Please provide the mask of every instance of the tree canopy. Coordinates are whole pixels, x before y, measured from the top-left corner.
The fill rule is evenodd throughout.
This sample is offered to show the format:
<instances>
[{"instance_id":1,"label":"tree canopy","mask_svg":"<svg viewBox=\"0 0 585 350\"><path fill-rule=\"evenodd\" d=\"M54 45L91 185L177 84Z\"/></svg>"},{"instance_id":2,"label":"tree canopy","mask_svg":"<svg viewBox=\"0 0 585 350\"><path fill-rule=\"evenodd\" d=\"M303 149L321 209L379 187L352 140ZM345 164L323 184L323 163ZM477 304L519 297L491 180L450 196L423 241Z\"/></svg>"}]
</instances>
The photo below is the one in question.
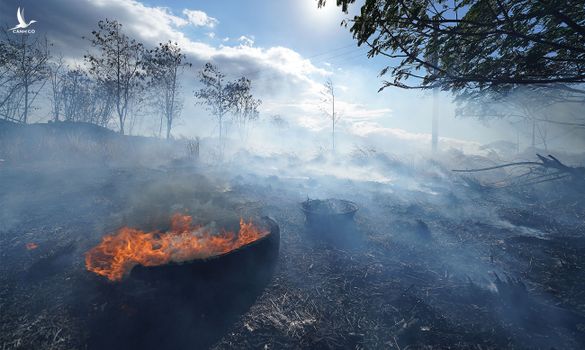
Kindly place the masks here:
<instances>
[{"instance_id":1,"label":"tree canopy","mask_svg":"<svg viewBox=\"0 0 585 350\"><path fill-rule=\"evenodd\" d=\"M85 59L88 64L90 73L102 84L108 88L114 97L116 113L119 121L120 133L124 134L126 119L133 102L137 99L139 92L143 87L144 75L144 54L145 50L143 44L123 33L122 24L114 20L99 21L97 30L92 31L92 36L89 40L96 52L86 54Z\"/></svg>"},{"instance_id":2,"label":"tree canopy","mask_svg":"<svg viewBox=\"0 0 585 350\"><path fill-rule=\"evenodd\" d=\"M224 123L227 116L232 115L232 120L239 128L245 128L247 122L256 120L259 116L258 109L262 102L260 99L255 99L252 93L252 82L244 76L234 81L226 81L226 77L217 66L209 62L198 72L199 79L202 85L200 89L194 92L199 104L204 105L218 122L220 146L222 146L224 134Z\"/></svg>"},{"instance_id":3,"label":"tree canopy","mask_svg":"<svg viewBox=\"0 0 585 350\"><path fill-rule=\"evenodd\" d=\"M16 37L3 33L3 39L0 43L0 114L4 119L26 123L30 113L34 108L35 102L49 75L48 62L50 56L49 43L45 37L38 38L27 35Z\"/></svg>"},{"instance_id":4,"label":"tree canopy","mask_svg":"<svg viewBox=\"0 0 585 350\"><path fill-rule=\"evenodd\" d=\"M154 109L160 114L160 118L159 136L162 130L163 118L166 122L166 138L169 139L171 135L171 130L174 122L180 115L182 109L181 86L179 79L179 75L184 68L192 66L186 61L186 57L177 43L170 42L160 43L158 47L148 52L146 63L146 70L150 78L149 84L151 88Z\"/></svg>"},{"instance_id":5,"label":"tree canopy","mask_svg":"<svg viewBox=\"0 0 585 350\"><path fill-rule=\"evenodd\" d=\"M445 90L460 91L466 89L506 88L523 85L562 83L572 84L585 82L585 2L581 0L365 0L359 13L350 22L350 30L359 45L368 45L370 57L381 55L389 58L391 63L381 71L381 76L392 75L384 83L381 89L391 86L406 88L425 88L440 87ZM348 8L356 0L336 0L337 5L347 12ZM319 6L324 6L327 0L319 0Z\"/></svg>"}]
</instances>

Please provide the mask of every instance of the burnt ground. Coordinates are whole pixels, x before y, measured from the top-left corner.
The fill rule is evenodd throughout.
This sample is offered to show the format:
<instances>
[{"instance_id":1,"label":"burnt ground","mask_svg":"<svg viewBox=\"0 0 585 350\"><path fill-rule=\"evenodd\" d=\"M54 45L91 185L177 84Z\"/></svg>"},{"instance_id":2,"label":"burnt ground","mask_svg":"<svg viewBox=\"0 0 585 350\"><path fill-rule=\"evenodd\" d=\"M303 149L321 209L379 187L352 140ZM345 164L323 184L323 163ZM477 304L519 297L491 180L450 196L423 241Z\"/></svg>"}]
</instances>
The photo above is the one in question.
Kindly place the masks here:
<instances>
[{"instance_id":1,"label":"burnt ground","mask_svg":"<svg viewBox=\"0 0 585 350\"><path fill-rule=\"evenodd\" d=\"M316 173L301 177L246 171L234 164L227 170L201 166L148 168L140 167L5 165L0 168L0 343L1 349L195 348L328 349L337 348L360 349L577 349L585 347L585 209L580 196L567 184L552 184L547 187L500 191L473 188L437 167L413 173L401 168L389 183L343 179ZM124 225L148 228L163 226L174 211L187 211L203 222L234 216L269 215L279 223L281 232L280 253L269 280L238 286L218 284L211 275L184 289L131 281L113 285L84 270L84 253L104 235ZM299 203L307 198L337 197L354 201L360 206L353 229L327 236L306 228ZM27 250L27 242L39 246Z\"/></svg>"}]
</instances>

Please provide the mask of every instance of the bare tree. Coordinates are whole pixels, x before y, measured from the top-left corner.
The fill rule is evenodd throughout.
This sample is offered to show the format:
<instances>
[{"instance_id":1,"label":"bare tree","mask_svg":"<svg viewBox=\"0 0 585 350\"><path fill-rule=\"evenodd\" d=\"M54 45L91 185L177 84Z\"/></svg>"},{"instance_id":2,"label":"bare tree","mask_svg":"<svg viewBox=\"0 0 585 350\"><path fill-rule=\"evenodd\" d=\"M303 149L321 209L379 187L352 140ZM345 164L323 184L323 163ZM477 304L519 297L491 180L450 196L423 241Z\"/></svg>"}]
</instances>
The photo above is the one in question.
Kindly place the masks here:
<instances>
[{"instance_id":1,"label":"bare tree","mask_svg":"<svg viewBox=\"0 0 585 350\"><path fill-rule=\"evenodd\" d=\"M63 80L61 90L61 99L63 106L63 116L65 121L81 121L81 117L80 113L85 109L86 100L89 98L88 87L90 80L86 73L81 68L75 68L77 69L70 70L63 75Z\"/></svg>"},{"instance_id":2,"label":"bare tree","mask_svg":"<svg viewBox=\"0 0 585 350\"><path fill-rule=\"evenodd\" d=\"M251 92L252 88L252 84L250 80L244 77L243 77L235 81L230 83L228 88L232 101L233 117L233 121L239 129L241 139L245 139L248 129L247 129L250 122L256 121L259 117L259 113L258 109L262 102L260 99L255 99Z\"/></svg>"},{"instance_id":3,"label":"bare tree","mask_svg":"<svg viewBox=\"0 0 585 350\"><path fill-rule=\"evenodd\" d=\"M199 103L205 105L206 107L218 122L220 147L224 147L224 124L229 116L237 125L243 127L249 122L258 119L259 114L258 109L262 101L254 98L251 92L251 81L244 77L232 82L225 82L225 76L219 69L219 68L211 63L207 63L199 73L200 80L203 85L203 87L195 92L195 97L199 99Z\"/></svg>"},{"instance_id":4,"label":"bare tree","mask_svg":"<svg viewBox=\"0 0 585 350\"><path fill-rule=\"evenodd\" d=\"M150 84L153 94L153 98L155 109L160 113L159 136L162 132L163 119L166 121L166 138L170 139L173 122L180 117L182 106L182 100L180 96L180 84L178 79L181 70L188 66L191 67L190 63L185 62L186 56L182 53L180 48L177 43L173 43L170 41L166 43L160 43L159 46L150 52L147 71L151 79Z\"/></svg>"},{"instance_id":5,"label":"bare tree","mask_svg":"<svg viewBox=\"0 0 585 350\"><path fill-rule=\"evenodd\" d=\"M269 121L272 126L277 129L278 137L280 145L282 145L282 140L284 139L283 134L286 129L289 128L289 123L286 118L279 114L274 114L269 117Z\"/></svg>"},{"instance_id":6,"label":"bare tree","mask_svg":"<svg viewBox=\"0 0 585 350\"><path fill-rule=\"evenodd\" d=\"M230 86L225 81L225 76L219 69L219 68L211 63L206 63L202 70L199 71L199 79L203 86L203 87L195 92L195 96L199 101L200 104L205 105L208 110L218 122L220 147L223 147L223 130L225 120L232 108L232 99L230 95Z\"/></svg>"},{"instance_id":7,"label":"bare tree","mask_svg":"<svg viewBox=\"0 0 585 350\"><path fill-rule=\"evenodd\" d=\"M322 109L326 116L331 120L332 132L332 151L335 152L335 131L336 125L340 117L339 113L335 109L335 92L334 85L331 79L327 79L324 85L324 89L322 92L322 102L327 105L327 106ZM329 108L329 104L330 106L330 111Z\"/></svg>"},{"instance_id":8,"label":"bare tree","mask_svg":"<svg viewBox=\"0 0 585 350\"><path fill-rule=\"evenodd\" d=\"M60 114L62 107L62 103L61 96L62 98L63 68L63 58L64 57L60 56L53 61L48 64L49 72L49 78L51 86L50 96L49 97L51 102L53 118L54 121L60 121Z\"/></svg>"},{"instance_id":9,"label":"bare tree","mask_svg":"<svg viewBox=\"0 0 585 350\"><path fill-rule=\"evenodd\" d=\"M63 116L64 120L69 121L79 121L86 122L106 127L111 119L114 103L114 99L111 93L111 89L107 88L103 83L94 81L81 66L63 73L60 100L62 104Z\"/></svg>"},{"instance_id":10,"label":"bare tree","mask_svg":"<svg viewBox=\"0 0 585 350\"><path fill-rule=\"evenodd\" d=\"M501 91L491 90L482 92L476 91L469 91L458 96L456 114L460 116L477 118L486 121L497 119L507 120L517 129L517 133L526 135L530 140L530 144L533 149L540 144L547 150L551 136L549 131L572 132L578 129L585 130L585 120L582 115L583 95L581 91L573 89L569 91L561 88L519 86L510 91L506 90Z\"/></svg>"},{"instance_id":11,"label":"bare tree","mask_svg":"<svg viewBox=\"0 0 585 350\"><path fill-rule=\"evenodd\" d=\"M278 129L283 130L281 129L286 129L289 125L288 121L281 115L279 114L275 114L270 116L270 123L275 127Z\"/></svg>"},{"instance_id":12,"label":"bare tree","mask_svg":"<svg viewBox=\"0 0 585 350\"><path fill-rule=\"evenodd\" d=\"M3 95L0 104L1 112L5 118L27 123L30 112L38 95L46 82L49 75L48 64L49 54L49 45L47 39L34 37L24 34L13 38L6 33L2 48L7 51L2 54L0 61L3 67L1 73L3 81Z\"/></svg>"},{"instance_id":13,"label":"bare tree","mask_svg":"<svg viewBox=\"0 0 585 350\"><path fill-rule=\"evenodd\" d=\"M4 34L4 38L0 43L0 110L5 110L7 104L19 88L16 71L17 67L17 48L13 41L9 40L8 34ZM4 118L8 118L8 114L4 112Z\"/></svg>"},{"instance_id":14,"label":"bare tree","mask_svg":"<svg viewBox=\"0 0 585 350\"><path fill-rule=\"evenodd\" d=\"M122 32L122 24L114 20L98 21L98 30L92 32L93 36L90 41L93 47L99 51L94 54L88 53L85 58L89 66L89 71L98 82L105 88L109 89L114 99L115 110L117 115L121 134L124 134L125 123L133 103L143 91L144 73L144 48L142 43L130 38Z\"/></svg>"},{"instance_id":15,"label":"bare tree","mask_svg":"<svg viewBox=\"0 0 585 350\"><path fill-rule=\"evenodd\" d=\"M115 106L115 98L112 94L112 89L101 83L91 80L89 83L90 90L89 91L90 101L94 102L87 105L87 110L86 114L89 122L100 126L107 127L112 119L113 113Z\"/></svg>"}]
</instances>

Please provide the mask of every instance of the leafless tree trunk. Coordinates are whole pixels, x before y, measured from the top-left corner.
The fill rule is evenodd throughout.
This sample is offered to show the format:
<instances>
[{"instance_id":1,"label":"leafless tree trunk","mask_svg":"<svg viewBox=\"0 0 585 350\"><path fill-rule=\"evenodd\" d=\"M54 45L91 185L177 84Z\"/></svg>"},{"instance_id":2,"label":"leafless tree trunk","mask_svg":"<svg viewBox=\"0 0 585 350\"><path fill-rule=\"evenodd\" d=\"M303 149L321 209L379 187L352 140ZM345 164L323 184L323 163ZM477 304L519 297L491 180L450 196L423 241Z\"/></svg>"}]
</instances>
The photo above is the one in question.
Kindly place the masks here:
<instances>
[{"instance_id":1,"label":"leafless tree trunk","mask_svg":"<svg viewBox=\"0 0 585 350\"><path fill-rule=\"evenodd\" d=\"M159 132L159 138L162 133L163 121L166 121L166 138L170 140L173 123L180 115L182 108L182 102L179 95L180 84L178 79L180 71L191 64L184 62L186 57L182 52L177 43L169 42L165 43L160 43L158 47L148 52L148 59L146 60L147 74L150 79L150 86L151 90L154 94L153 102L154 108L160 115Z\"/></svg>"},{"instance_id":2,"label":"leafless tree trunk","mask_svg":"<svg viewBox=\"0 0 585 350\"><path fill-rule=\"evenodd\" d=\"M248 134L248 128L251 123L259 118L259 113L258 109L262 102L260 99L255 99L252 93L252 83L249 79L242 77L236 81L228 84L228 90L231 96L233 108L233 120L238 129L240 135L240 139L243 143L246 141Z\"/></svg>"},{"instance_id":3,"label":"leafless tree trunk","mask_svg":"<svg viewBox=\"0 0 585 350\"><path fill-rule=\"evenodd\" d=\"M225 117L232 107L232 100L225 84L224 85L225 76L219 69L219 68L211 63L206 63L203 69L199 71L199 79L203 86L200 90L195 91L195 97L199 100L199 104L204 105L216 119L218 123L219 133L219 140L220 154L223 154L224 141L223 138L223 125Z\"/></svg>"},{"instance_id":4,"label":"leafless tree trunk","mask_svg":"<svg viewBox=\"0 0 585 350\"><path fill-rule=\"evenodd\" d=\"M334 85L331 79L328 79L324 85L324 89L322 92L323 97L322 102L326 103L331 105L331 112L328 112L327 109L322 110L331 121L332 131L331 136L332 152L335 152L335 130L337 122L339 118L339 114L335 109L335 92Z\"/></svg>"},{"instance_id":5,"label":"leafless tree trunk","mask_svg":"<svg viewBox=\"0 0 585 350\"><path fill-rule=\"evenodd\" d=\"M129 37L122 32L122 25L116 21L107 20L98 22L98 30L92 32L93 36L91 40L91 45L99 50L97 54L87 54L85 58L89 66L89 71L94 75L95 79L111 90L115 100L115 107L121 134L125 133L125 123L132 104L143 91L144 65L144 45Z\"/></svg>"},{"instance_id":6,"label":"leafless tree trunk","mask_svg":"<svg viewBox=\"0 0 585 350\"><path fill-rule=\"evenodd\" d=\"M61 55L56 61L51 63L49 67L50 72L51 92L51 100L53 116L53 121L60 121L60 113L62 105L62 85L63 79L62 74L63 62L63 58Z\"/></svg>"},{"instance_id":7,"label":"leafless tree trunk","mask_svg":"<svg viewBox=\"0 0 585 350\"><path fill-rule=\"evenodd\" d=\"M30 112L37 97L46 82L49 75L47 62L49 58L48 42L46 38L34 38L26 34L21 35L17 38L13 38L4 33L5 36L0 48L4 51L0 60L2 67L0 74L2 78L3 97L0 101L0 107L5 118L14 119L24 123L28 121Z\"/></svg>"}]
</instances>

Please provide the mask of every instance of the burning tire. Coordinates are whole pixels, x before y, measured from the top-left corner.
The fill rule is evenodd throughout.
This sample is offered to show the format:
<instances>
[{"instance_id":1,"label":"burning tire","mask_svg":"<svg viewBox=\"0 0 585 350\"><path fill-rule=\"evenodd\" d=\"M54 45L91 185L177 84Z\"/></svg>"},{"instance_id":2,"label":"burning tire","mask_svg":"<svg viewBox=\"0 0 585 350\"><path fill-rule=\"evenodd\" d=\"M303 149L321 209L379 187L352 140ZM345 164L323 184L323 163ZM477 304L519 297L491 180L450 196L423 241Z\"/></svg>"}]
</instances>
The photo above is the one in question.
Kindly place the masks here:
<instances>
[{"instance_id":1,"label":"burning tire","mask_svg":"<svg viewBox=\"0 0 585 350\"><path fill-rule=\"evenodd\" d=\"M130 278L155 282L166 281L181 282L182 284L197 283L197 280L202 278L207 280L212 279L231 281L237 280L250 281L258 279L271 272L278 257L280 241L280 232L279 227L273 219L265 217L253 221L258 227L266 229L268 233L259 239L228 252L202 259L197 259L178 263L172 262L164 265L154 266L136 266L130 274Z\"/></svg>"},{"instance_id":2,"label":"burning tire","mask_svg":"<svg viewBox=\"0 0 585 350\"><path fill-rule=\"evenodd\" d=\"M150 280L160 280L177 279L190 281L189 275L210 273L222 276L229 272L229 268L237 268L241 273L248 269L252 272L263 265L273 262L278 255L280 237L279 228L275 221L267 217L246 221L241 218L238 231L222 229L219 233L213 233L212 229L192 224L192 219L189 215L174 214L169 231L163 232L158 231L146 232L134 228L124 227L114 234L103 237L101 243L86 253L86 269L113 282L121 282L129 277Z\"/></svg>"},{"instance_id":3,"label":"burning tire","mask_svg":"<svg viewBox=\"0 0 585 350\"><path fill-rule=\"evenodd\" d=\"M279 253L280 237L279 227L275 221L266 217L252 219L244 225L240 224L240 230L251 225L264 234L259 238L224 253L177 262L169 261L159 265L147 266L136 264L120 281L104 283L107 279L99 275L90 286L85 285L89 308L90 339L88 349L127 349L132 348L147 349L208 348L220 338L243 313L247 311L270 282ZM238 238L233 236L233 242L238 242ZM105 305L96 309L93 305ZM175 227L176 231L181 232L180 227ZM93 253L102 252L101 248Z\"/></svg>"}]
</instances>

